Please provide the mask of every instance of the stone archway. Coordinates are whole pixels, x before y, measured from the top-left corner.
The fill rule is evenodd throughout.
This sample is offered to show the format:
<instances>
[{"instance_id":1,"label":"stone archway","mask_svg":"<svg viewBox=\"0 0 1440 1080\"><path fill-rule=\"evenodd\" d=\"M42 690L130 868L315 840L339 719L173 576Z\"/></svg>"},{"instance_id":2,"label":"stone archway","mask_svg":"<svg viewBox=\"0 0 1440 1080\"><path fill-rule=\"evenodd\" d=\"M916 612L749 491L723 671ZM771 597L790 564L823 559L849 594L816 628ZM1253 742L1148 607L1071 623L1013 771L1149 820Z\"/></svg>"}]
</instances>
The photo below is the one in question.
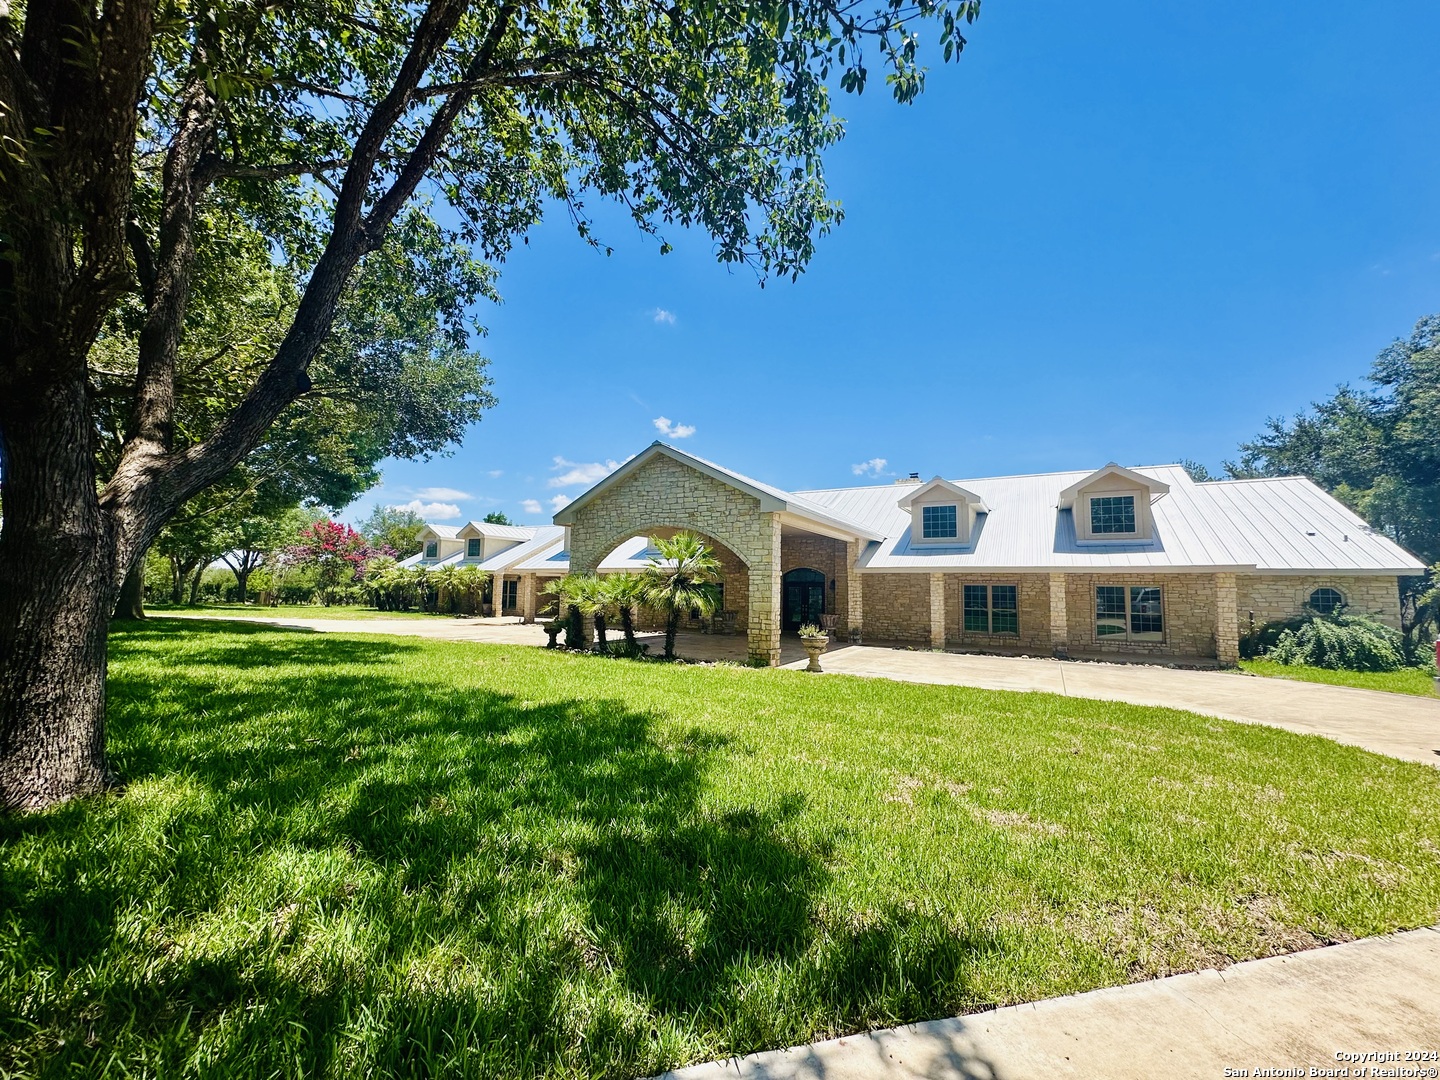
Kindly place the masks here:
<instances>
[{"instance_id":1,"label":"stone archway","mask_svg":"<svg viewBox=\"0 0 1440 1080\"><path fill-rule=\"evenodd\" d=\"M780 519L777 513L765 511L756 497L665 454L657 454L595 494L569 514L571 572L595 572L603 558L626 538L669 530L691 530L713 539L744 565L746 572L746 629L751 660L773 666L779 662L780 580Z\"/></svg>"}]
</instances>

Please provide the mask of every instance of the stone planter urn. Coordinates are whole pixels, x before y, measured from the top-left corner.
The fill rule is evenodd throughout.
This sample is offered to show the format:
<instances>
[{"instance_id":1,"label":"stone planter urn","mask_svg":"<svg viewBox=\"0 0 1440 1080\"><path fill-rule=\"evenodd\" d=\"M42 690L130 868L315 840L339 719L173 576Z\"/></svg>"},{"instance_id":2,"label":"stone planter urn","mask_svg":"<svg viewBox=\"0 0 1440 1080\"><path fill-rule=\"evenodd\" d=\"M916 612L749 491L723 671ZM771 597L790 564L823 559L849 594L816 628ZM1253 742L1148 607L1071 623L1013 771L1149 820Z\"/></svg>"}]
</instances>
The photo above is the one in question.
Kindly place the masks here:
<instances>
[{"instance_id":1,"label":"stone planter urn","mask_svg":"<svg viewBox=\"0 0 1440 1080\"><path fill-rule=\"evenodd\" d=\"M547 644L545 648L554 650L557 646L557 637L564 630L564 625L558 622L553 622L544 624L543 628L548 638Z\"/></svg>"},{"instance_id":2,"label":"stone planter urn","mask_svg":"<svg viewBox=\"0 0 1440 1080\"><path fill-rule=\"evenodd\" d=\"M801 642L808 655L808 664L805 670L809 672L823 672L819 659L828 647L829 636L819 631L807 635L802 627Z\"/></svg>"}]
</instances>

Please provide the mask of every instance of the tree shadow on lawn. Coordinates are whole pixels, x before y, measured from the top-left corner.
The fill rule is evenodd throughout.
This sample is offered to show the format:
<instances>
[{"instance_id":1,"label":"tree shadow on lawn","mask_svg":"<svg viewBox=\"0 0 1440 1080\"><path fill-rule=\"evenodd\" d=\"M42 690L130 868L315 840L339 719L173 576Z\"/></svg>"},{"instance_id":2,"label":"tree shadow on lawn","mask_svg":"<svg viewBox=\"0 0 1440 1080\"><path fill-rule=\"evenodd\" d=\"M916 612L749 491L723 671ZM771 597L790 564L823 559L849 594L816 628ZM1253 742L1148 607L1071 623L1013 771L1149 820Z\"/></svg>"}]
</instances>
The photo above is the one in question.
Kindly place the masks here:
<instances>
[{"instance_id":1,"label":"tree shadow on lawn","mask_svg":"<svg viewBox=\"0 0 1440 1080\"><path fill-rule=\"evenodd\" d=\"M0 1006L0 1067L47 1074L78 1068L101 1076L111 1062L173 1075L318 1075L350 1071L459 1075L637 1075L700 1056L744 1053L867 1025L875 1016L911 1019L951 1012L969 969L993 941L959 936L905 911L884 912L848 935L826 924L817 900L829 881L830 840L801 828L802 797L782 794L771 805L719 808L705 800L705 775L712 758L730 751L724 734L677 727L611 698L531 702L481 688L435 685L398 666L419 644L224 626L225 639L195 644L156 681L137 663L182 628L156 626L116 636L110 719L130 793L32 818L0 820L0 905L17 931L0 976L31 985L29 1015ZM271 667L260 689L219 673Z\"/></svg>"}]
</instances>

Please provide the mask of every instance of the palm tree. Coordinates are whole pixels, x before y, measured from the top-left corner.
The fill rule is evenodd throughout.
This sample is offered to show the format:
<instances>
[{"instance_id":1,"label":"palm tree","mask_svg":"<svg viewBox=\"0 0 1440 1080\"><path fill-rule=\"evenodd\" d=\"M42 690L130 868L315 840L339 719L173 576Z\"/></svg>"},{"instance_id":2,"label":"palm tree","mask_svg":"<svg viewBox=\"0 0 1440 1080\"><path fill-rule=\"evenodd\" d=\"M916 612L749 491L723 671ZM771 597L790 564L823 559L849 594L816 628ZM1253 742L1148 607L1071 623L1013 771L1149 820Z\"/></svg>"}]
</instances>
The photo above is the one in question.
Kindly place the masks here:
<instances>
[{"instance_id":1,"label":"palm tree","mask_svg":"<svg viewBox=\"0 0 1440 1080\"><path fill-rule=\"evenodd\" d=\"M587 574L569 574L560 583L561 594L573 611L593 619L596 632L596 651L603 653L608 651L606 636L608 612L611 602L603 579L593 573Z\"/></svg>"},{"instance_id":2,"label":"palm tree","mask_svg":"<svg viewBox=\"0 0 1440 1080\"><path fill-rule=\"evenodd\" d=\"M491 579L490 573L473 566L456 567L450 585L455 595L462 599L472 613L478 614L482 612L483 591Z\"/></svg>"},{"instance_id":3,"label":"palm tree","mask_svg":"<svg viewBox=\"0 0 1440 1080\"><path fill-rule=\"evenodd\" d=\"M626 643L631 650L638 648L635 637L635 615L638 607L647 602L649 584L643 575L627 572L609 574L602 580L611 605L618 611Z\"/></svg>"},{"instance_id":4,"label":"palm tree","mask_svg":"<svg viewBox=\"0 0 1440 1080\"><path fill-rule=\"evenodd\" d=\"M451 565L446 565L432 571L434 584L437 588L437 610L442 604L451 615L456 613L461 590L458 586L457 575L458 567Z\"/></svg>"},{"instance_id":5,"label":"palm tree","mask_svg":"<svg viewBox=\"0 0 1440 1080\"><path fill-rule=\"evenodd\" d=\"M680 616L688 610L707 617L718 606L720 593L716 585L720 577L721 565L700 537L692 532L679 532L669 539L651 538L650 542L657 554L650 558L650 567L645 571L647 602L665 613L666 621L664 656L672 660Z\"/></svg>"}]
</instances>

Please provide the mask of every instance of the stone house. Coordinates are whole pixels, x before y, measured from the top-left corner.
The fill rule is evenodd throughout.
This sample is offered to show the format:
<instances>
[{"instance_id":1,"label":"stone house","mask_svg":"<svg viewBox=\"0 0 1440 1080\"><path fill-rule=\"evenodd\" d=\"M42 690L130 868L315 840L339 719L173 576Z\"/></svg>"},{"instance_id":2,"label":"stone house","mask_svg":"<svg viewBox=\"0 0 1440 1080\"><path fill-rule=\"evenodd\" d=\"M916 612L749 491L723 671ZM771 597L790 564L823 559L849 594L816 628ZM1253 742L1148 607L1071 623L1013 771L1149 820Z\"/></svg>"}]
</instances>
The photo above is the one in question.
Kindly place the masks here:
<instances>
[{"instance_id":1,"label":"stone house","mask_svg":"<svg viewBox=\"0 0 1440 1080\"><path fill-rule=\"evenodd\" d=\"M1006 653L1236 663L1239 638L1250 628L1311 609L1329 613L1339 607L1399 626L1399 577L1424 572L1424 565L1305 478L1194 482L1178 464L1130 469L1112 463L1096 470L950 481L910 479L893 484L786 492L657 441L554 515L554 526L534 530L478 562L509 586L505 610L533 619L545 583L571 570L604 573L647 566L649 537L690 529L708 538L722 561L724 621L746 632L752 660L777 664L781 634L808 622L832 621L840 638ZM447 540L470 540L474 522ZM437 533L435 555L441 557L447 539Z\"/></svg>"}]
</instances>

